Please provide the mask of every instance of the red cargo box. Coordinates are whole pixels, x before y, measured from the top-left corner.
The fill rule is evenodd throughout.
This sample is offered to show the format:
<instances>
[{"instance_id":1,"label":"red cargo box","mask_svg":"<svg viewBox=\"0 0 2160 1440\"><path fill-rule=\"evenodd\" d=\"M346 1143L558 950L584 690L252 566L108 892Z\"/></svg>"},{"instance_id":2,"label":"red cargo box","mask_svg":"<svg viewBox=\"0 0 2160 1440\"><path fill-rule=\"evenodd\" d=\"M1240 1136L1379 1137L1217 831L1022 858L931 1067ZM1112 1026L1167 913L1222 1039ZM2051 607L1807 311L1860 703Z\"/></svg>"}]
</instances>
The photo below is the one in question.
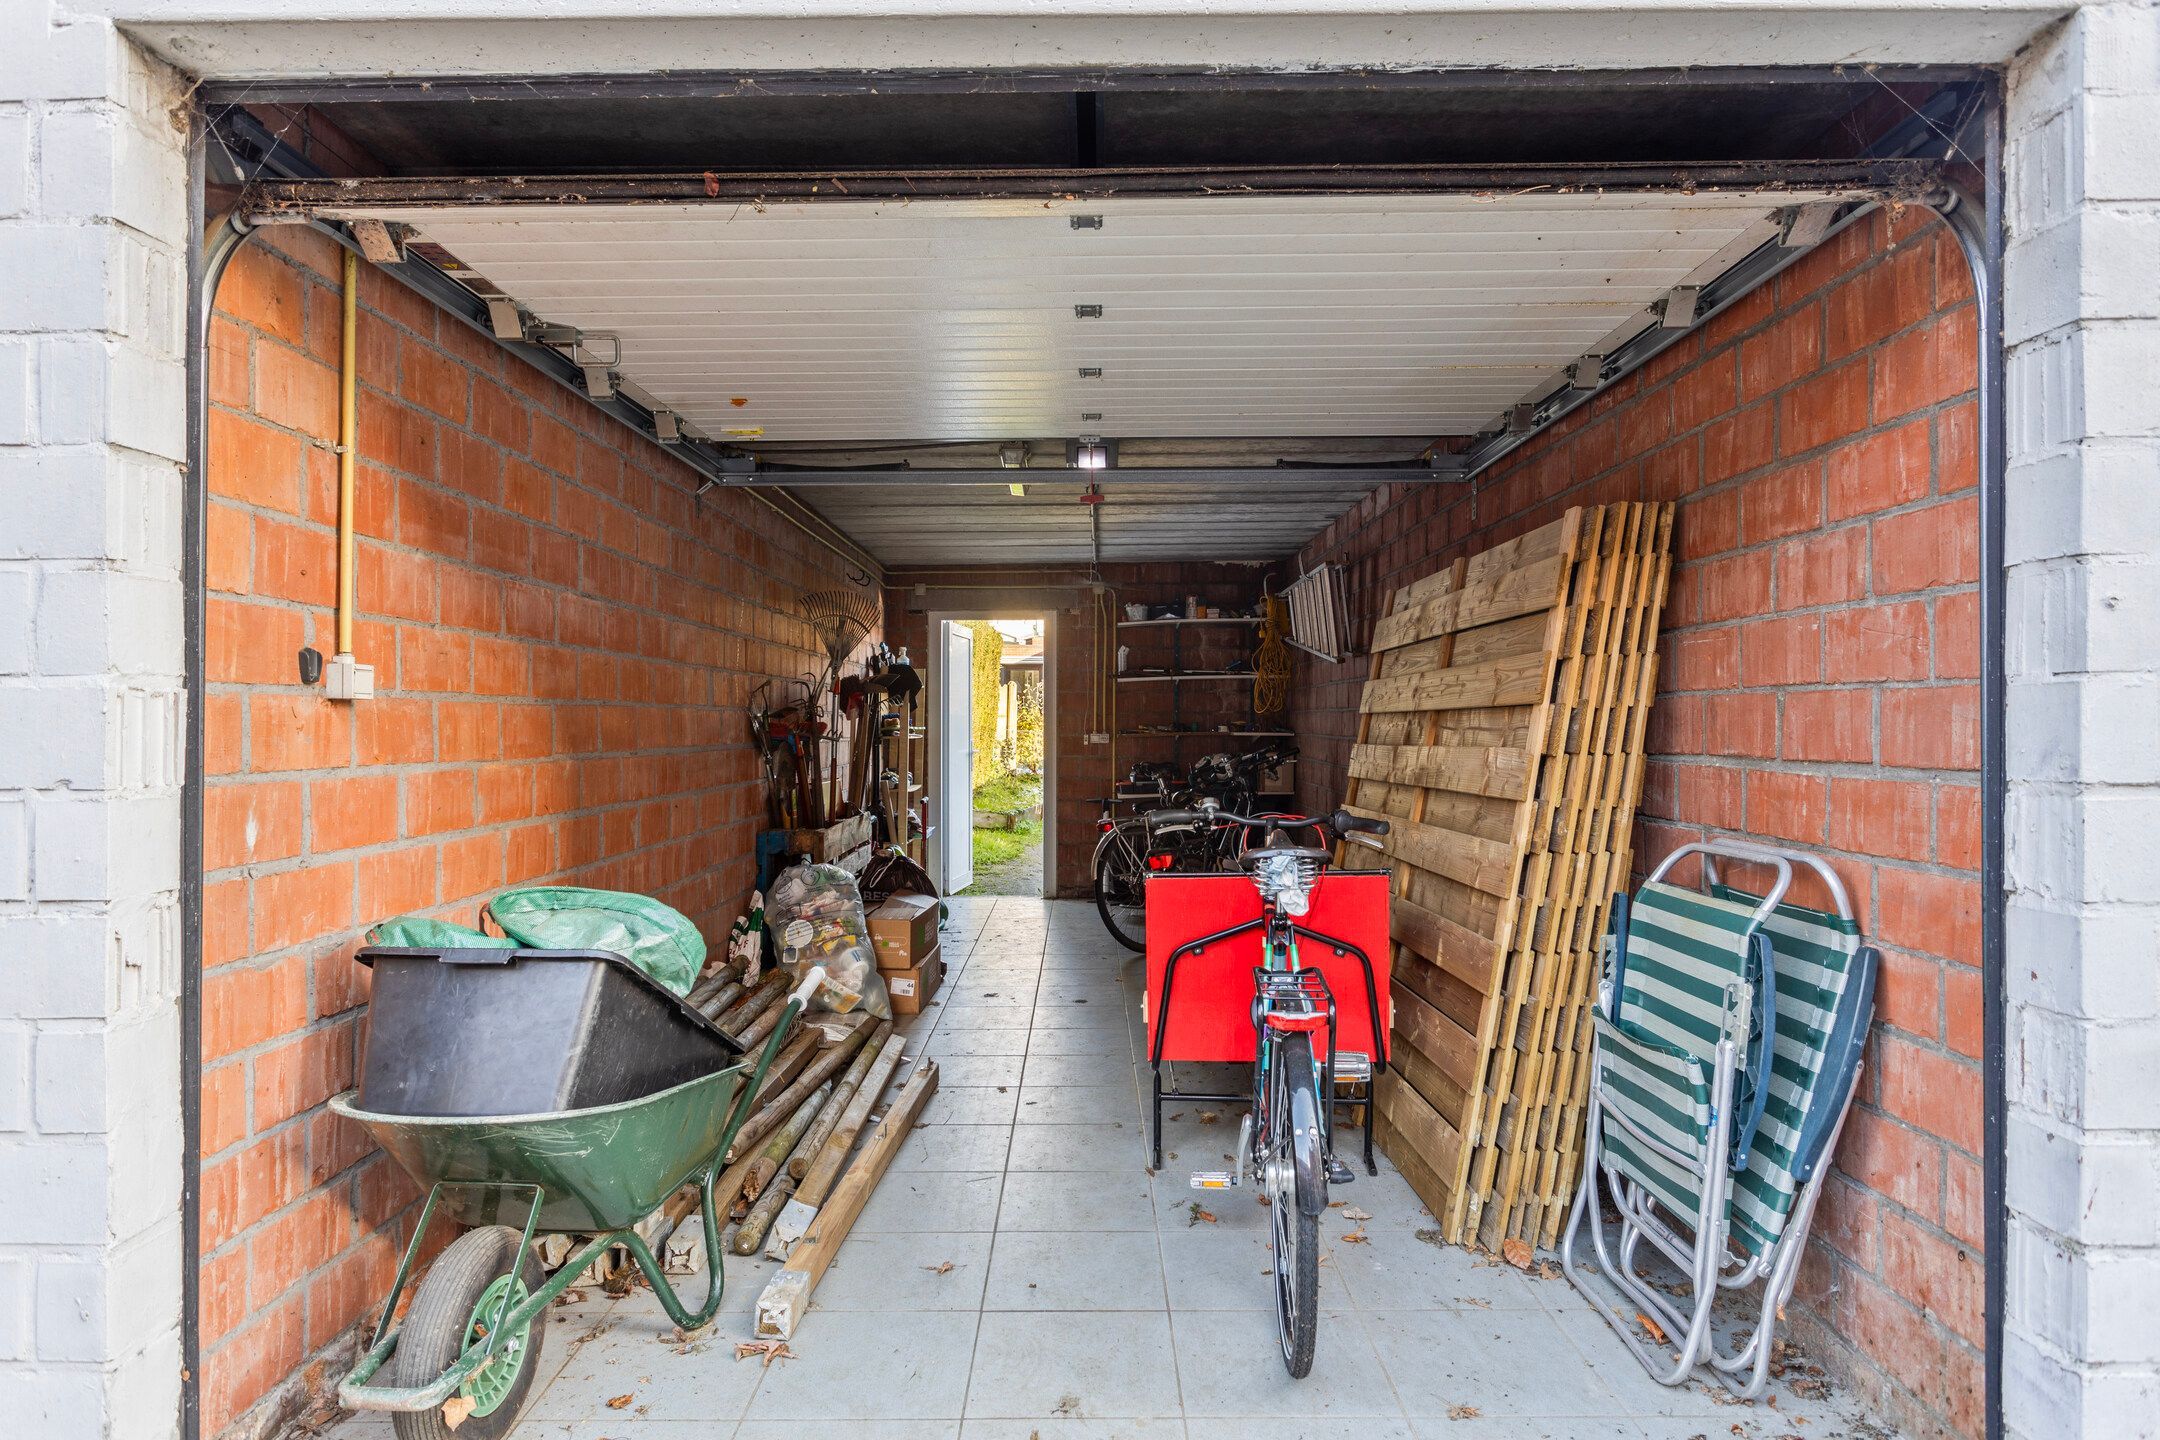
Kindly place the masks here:
<instances>
[{"instance_id":1,"label":"red cargo box","mask_svg":"<svg viewBox=\"0 0 2160 1440\"><path fill-rule=\"evenodd\" d=\"M1335 954L1333 948L1301 937L1298 952L1301 965L1322 970L1337 1007L1337 1047L1386 1059L1385 1033L1390 1027L1389 876L1384 872L1330 870L1315 889L1310 913L1296 922L1303 928L1345 940L1361 949L1371 964L1373 993L1384 1034L1375 1042L1364 967L1355 954ZM1161 1057L1166 1062L1251 1062L1256 1049L1251 1010L1255 968L1260 964L1262 932L1257 928L1179 960ZM1148 1055L1152 1059L1163 1012L1163 984L1169 958L1179 946L1260 917L1260 895L1250 878L1241 874L1157 874L1146 881Z\"/></svg>"}]
</instances>

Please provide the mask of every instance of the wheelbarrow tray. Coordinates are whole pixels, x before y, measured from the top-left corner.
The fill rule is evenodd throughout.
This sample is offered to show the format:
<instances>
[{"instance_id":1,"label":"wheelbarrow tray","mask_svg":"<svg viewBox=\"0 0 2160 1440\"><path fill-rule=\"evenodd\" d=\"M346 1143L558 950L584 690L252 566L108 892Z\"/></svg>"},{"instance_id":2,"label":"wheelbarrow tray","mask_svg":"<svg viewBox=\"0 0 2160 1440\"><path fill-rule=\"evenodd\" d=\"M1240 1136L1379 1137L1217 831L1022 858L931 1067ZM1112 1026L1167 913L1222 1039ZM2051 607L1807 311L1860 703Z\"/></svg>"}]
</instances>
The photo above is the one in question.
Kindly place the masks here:
<instances>
[{"instance_id":1,"label":"wheelbarrow tray","mask_svg":"<svg viewBox=\"0 0 2160 1440\"><path fill-rule=\"evenodd\" d=\"M332 1098L331 1110L360 1124L424 1191L439 1184L446 1213L463 1225L524 1224L531 1198L500 1186L538 1186L543 1197L534 1229L540 1232L599 1232L633 1227L665 1202L676 1189L714 1161L729 1138L726 1125L753 1067L744 1062L643 1097L596 1107L540 1114L472 1118L387 1115L359 1109L356 1090Z\"/></svg>"}]
</instances>

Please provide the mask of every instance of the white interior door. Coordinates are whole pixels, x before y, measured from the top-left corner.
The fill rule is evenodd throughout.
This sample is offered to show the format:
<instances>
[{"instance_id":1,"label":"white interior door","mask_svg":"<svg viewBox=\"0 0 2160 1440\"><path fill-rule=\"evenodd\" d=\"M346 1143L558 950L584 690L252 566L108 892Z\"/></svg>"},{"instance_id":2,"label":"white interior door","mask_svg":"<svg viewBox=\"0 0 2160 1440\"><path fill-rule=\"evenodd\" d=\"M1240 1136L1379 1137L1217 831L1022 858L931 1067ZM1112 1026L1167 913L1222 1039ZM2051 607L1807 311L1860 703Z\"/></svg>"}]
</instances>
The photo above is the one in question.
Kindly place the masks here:
<instances>
[{"instance_id":1,"label":"white interior door","mask_svg":"<svg viewBox=\"0 0 2160 1440\"><path fill-rule=\"evenodd\" d=\"M949 621L943 622L940 695L940 744L942 748L942 826L945 894L957 893L972 883L972 836L974 751L972 734L974 653L974 634L966 625Z\"/></svg>"}]
</instances>

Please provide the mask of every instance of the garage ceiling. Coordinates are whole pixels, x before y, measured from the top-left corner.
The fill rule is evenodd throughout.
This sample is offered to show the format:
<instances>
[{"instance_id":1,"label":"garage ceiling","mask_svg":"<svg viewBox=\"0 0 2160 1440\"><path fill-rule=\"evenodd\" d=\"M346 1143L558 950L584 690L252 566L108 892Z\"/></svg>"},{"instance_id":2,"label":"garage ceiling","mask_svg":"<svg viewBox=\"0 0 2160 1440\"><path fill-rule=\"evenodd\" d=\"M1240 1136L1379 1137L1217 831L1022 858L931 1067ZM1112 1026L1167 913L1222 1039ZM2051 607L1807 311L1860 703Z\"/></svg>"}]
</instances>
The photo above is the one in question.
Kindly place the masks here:
<instances>
[{"instance_id":1,"label":"garage ceiling","mask_svg":"<svg viewBox=\"0 0 2160 1440\"><path fill-rule=\"evenodd\" d=\"M914 463L936 465L936 444L1030 440L1040 463L1062 465L1064 439L1409 436L1430 443L1489 429L1510 406L1555 388L1569 364L1658 322L1651 306L1679 286L1704 283L1777 236L1785 208L1830 196L1780 192L1138 196L1091 199L331 208L325 214L401 222L452 256L473 285L510 296L541 322L579 328L597 353L621 344L617 372L703 433L777 460L801 450L916 451ZM889 564L1088 560L1096 544L1075 471L1028 471L1025 497L996 486L936 486L897 472L802 493ZM1261 492L1191 482L1105 486L1100 558L1275 558L1292 551L1377 481L1309 473Z\"/></svg>"}]
</instances>

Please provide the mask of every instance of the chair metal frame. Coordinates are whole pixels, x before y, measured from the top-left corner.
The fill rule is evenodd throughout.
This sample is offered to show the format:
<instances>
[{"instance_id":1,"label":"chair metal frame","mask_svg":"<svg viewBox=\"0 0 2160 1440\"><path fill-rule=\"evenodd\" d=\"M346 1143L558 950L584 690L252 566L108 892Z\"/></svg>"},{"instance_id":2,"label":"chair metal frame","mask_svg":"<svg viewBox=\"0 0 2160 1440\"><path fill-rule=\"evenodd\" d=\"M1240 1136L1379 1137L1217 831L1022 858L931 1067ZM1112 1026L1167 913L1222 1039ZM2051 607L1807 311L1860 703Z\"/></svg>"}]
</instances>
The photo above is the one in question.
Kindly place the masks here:
<instances>
[{"instance_id":1,"label":"chair metal frame","mask_svg":"<svg viewBox=\"0 0 2160 1440\"><path fill-rule=\"evenodd\" d=\"M1731 1243L1733 1096L1747 1038L1746 1015L1733 1016L1729 1005L1711 1079L1712 1127L1701 1156L1683 1154L1644 1132L1618 1110L1606 1111L1595 1079L1591 1085L1583 1176L1561 1243L1562 1267L1572 1285L1597 1306L1653 1379L1666 1386L1681 1385L1701 1366L1741 1399L1754 1399L1766 1389L1777 1317L1796 1283L1813 1212L1860 1078L1861 1065L1853 1063L1826 1139L1806 1157L1807 1171L1776 1241L1756 1255L1737 1254ZM1658 882L1688 855L1698 856L1705 888L1716 887L1718 858L1771 867L1777 879L1754 912L1756 934L1784 899L1795 863L1805 865L1825 882L1840 918L1855 919L1847 892L1830 867L1815 855L1728 840L1689 843L1666 857L1648 879ZM1604 1159L1603 1124L1609 1119L1627 1133L1631 1142L1693 1173L1701 1182L1696 1215L1667 1219L1665 1205L1643 1184L1618 1171ZM1742 1290L1761 1281L1761 1310L1738 1344L1723 1347L1715 1334L1714 1311L1719 1294ZM1650 1281L1638 1264L1644 1244L1690 1278L1692 1290L1686 1307ZM1620 964L1615 964L1599 997L1607 1016L1618 1014ZM1619 1231L1616 1246L1607 1237L1600 1178L1610 1185ZM1638 1316L1654 1317L1668 1337L1662 1345L1638 1334ZM1596 1268L1578 1262L1577 1250L1586 1221ZM1870 961L1859 980L1871 1001L1873 971ZM1626 934L1620 933L1613 944L1624 962Z\"/></svg>"}]
</instances>

